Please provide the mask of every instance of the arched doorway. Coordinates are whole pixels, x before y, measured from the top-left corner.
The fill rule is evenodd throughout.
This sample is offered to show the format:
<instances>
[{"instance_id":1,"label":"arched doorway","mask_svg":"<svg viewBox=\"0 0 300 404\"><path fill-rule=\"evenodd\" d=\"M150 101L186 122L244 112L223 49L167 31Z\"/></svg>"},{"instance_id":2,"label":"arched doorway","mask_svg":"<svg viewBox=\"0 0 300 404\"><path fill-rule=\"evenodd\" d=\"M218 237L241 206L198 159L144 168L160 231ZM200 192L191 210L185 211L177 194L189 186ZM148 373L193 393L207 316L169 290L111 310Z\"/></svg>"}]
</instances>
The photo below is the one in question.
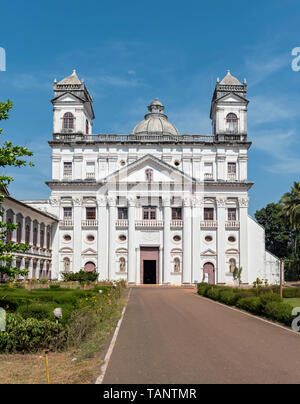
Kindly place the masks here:
<instances>
[{"instance_id":1,"label":"arched doorway","mask_svg":"<svg viewBox=\"0 0 300 404\"><path fill-rule=\"evenodd\" d=\"M209 263L205 263L203 267L203 279L204 281L207 276L208 278L208 283L211 284L215 284L215 269L213 264L208 262Z\"/></svg>"},{"instance_id":2,"label":"arched doorway","mask_svg":"<svg viewBox=\"0 0 300 404\"><path fill-rule=\"evenodd\" d=\"M94 263L92 262L87 262L86 264L85 262L84 269L84 270L88 272L92 272L95 271L96 268Z\"/></svg>"}]
</instances>

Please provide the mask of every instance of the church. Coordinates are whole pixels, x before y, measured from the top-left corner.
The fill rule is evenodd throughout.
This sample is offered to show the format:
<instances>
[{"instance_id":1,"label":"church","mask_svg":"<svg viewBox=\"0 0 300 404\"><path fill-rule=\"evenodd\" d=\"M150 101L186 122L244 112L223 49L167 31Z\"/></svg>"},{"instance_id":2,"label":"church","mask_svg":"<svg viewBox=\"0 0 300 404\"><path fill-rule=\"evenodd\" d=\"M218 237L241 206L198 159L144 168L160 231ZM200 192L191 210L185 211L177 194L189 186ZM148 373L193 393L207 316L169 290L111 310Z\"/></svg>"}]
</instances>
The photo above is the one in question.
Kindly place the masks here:
<instances>
[{"instance_id":1,"label":"church","mask_svg":"<svg viewBox=\"0 0 300 404\"><path fill-rule=\"evenodd\" d=\"M241 82L228 71L222 80L217 79L211 103L210 114L212 125L212 134L182 134L167 117L163 103L156 98L149 104L144 118L132 130L131 134L93 134L94 111L92 98L83 80L78 79L75 69L71 75L53 84L53 137L49 142L52 152L52 179L47 182L51 192L49 200L22 201L28 205L58 219L52 226L51 248L52 252L51 279L61 279L63 272L76 272L81 269L99 272L99 279L119 280L124 279L130 284L191 284L204 281L219 284L234 284L233 273L235 267L242 267L242 284L251 284L256 278L267 279L271 284L279 282L279 260L265 249L264 229L248 215L248 192L253 184L247 177L248 151L251 145L247 135L247 80Z\"/></svg>"}]
</instances>

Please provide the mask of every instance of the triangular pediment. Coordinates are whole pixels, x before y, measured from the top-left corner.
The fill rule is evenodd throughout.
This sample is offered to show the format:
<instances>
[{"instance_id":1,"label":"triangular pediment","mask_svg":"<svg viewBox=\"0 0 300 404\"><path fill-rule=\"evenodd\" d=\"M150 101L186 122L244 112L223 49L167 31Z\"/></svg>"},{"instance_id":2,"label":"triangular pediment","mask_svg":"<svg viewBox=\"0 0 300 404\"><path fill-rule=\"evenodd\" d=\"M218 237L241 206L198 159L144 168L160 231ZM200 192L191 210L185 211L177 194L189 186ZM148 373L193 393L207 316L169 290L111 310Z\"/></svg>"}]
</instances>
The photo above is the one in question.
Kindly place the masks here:
<instances>
[{"instance_id":1,"label":"triangular pediment","mask_svg":"<svg viewBox=\"0 0 300 404\"><path fill-rule=\"evenodd\" d=\"M241 104L248 104L248 100L245 98L236 93L232 92L224 95L219 98L218 99L218 104L220 101L224 102Z\"/></svg>"},{"instance_id":2,"label":"triangular pediment","mask_svg":"<svg viewBox=\"0 0 300 404\"><path fill-rule=\"evenodd\" d=\"M71 102L78 103L78 101L82 102L86 102L83 99L77 96L72 93L68 92L66 92L56 97L51 100L53 103L55 100L56 104L58 102L64 103L65 102Z\"/></svg>"},{"instance_id":3,"label":"triangular pediment","mask_svg":"<svg viewBox=\"0 0 300 404\"><path fill-rule=\"evenodd\" d=\"M178 169L159 159L149 154L139 159L125 167L115 172L107 177L106 179L108 182L131 183L147 183L145 174L147 169L152 169L152 181L150 182L157 183L161 182L164 183L182 183L184 178L185 183L188 182L192 183L196 180Z\"/></svg>"},{"instance_id":4,"label":"triangular pediment","mask_svg":"<svg viewBox=\"0 0 300 404\"><path fill-rule=\"evenodd\" d=\"M208 249L206 250L200 254L203 256L216 256L216 252L210 249Z\"/></svg>"},{"instance_id":5,"label":"triangular pediment","mask_svg":"<svg viewBox=\"0 0 300 404\"><path fill-rule=\"evenodd\" d=\"M82 255L97 255L97 251L93 250L95 249L89 248L85 250L82 252Z\"/></svg>"}]
</instances>

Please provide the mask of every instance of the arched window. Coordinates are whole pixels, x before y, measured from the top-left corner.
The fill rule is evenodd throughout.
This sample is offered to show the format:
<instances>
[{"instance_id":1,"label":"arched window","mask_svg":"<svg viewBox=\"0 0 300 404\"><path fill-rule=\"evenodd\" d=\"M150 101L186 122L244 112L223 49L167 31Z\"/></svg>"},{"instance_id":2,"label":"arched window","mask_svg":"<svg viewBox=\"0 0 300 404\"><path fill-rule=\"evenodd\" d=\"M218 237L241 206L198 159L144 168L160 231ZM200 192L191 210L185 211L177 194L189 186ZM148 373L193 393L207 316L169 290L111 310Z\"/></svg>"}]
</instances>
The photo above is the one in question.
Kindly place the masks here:
<instances>
[{"instance_id":1,"label":"arched window","mask_svg":"<svg viewBox=\"0 0 300 404\"><path fill-rule=\"evenodd\" d=\"M37 244L37 230L36 226L33 230L33 246L36 246Z\"/></svg>"},{"instance_id":2,"label":"arched window","mask_svg":"<svg viewBox=\"0 0 300 404\"><path fill-rule=\"evenodd\" d=\"M70 259L66 257L66 259L65 257L63 261L64 265L64 272L69 272L70 270Z\"/></svg>"},{"instance_id":3,"label":"arched window","mask_svg":"<svg viewBox=\"0 0 300 404\"><path fill-rule=\"evenodd\" d=\"M153 178L153 170L151 169L146 169L145 172L145 176L146 182L152 182Z\"/></svg>"},{"instance_id":4,"label":"arched window","mask_svg":"<svg viewBox=\"0 0 300 404\"><path fill-rule=\"evenodd\" d=\"M180 260L177 256L175 259L174 257L174 272L180 272Z\"/></svg>"},{"instance_id":5,"label":"arched window","mask_svg":"<svg viewBox=\"0 0 300 404\"><path fill-rule=\"evenodd\" d=\"M21 222L16 223L18 224L17 233L17 243L21 243L22 239L22 226Z\"/></svg>"},{"instance_id":6,"label":"arched window","mask_svg":"<svg viewBox=\"0 0 300 404\"><path fill-rule=\"evenodd\" d=\"M238 119L235 113L229 113L226 117L226 128L227 132L232 133L237 133L238 129Z\"/></svg>"},{"instance_id":7,"label":"arched window","mask_svg":"<svg viewBox=\"0 0 300 404\"><path fill-rule=\"evenodd\" d=\"M28 244L30 243L30 227L27 223L25 230L25 243Z\"/></svg>"},{"instance_id":8,"label":"arched window","mask_svg":"<svg viewBox=\"0 0 300 404\"><path fill-rule=\"evenodd\" d=\"M119 261L120 266L119 270L121 271L119 272L125 272L126 270L126 261L124 257L121 257Z\"/></svg>"},{"instance_id":9,"label":"arched window","mask_svg":"<svg viewBox=\"0 0 300 404\"><path fill-rule=\"evenodd\" d=\"M44 246L44 230L40 230L40 248L43 248Z\"/></svg>"},{"instance_id":10,"label":"arched window","mask_svg":"<svg viewBox=\"0 0 300 404\"><path fill-rule=\"evenodd\" d=\"M63 119L63 129L73 129L74 127L74 117L72 113L68 112L64 114Z\"/></svg>"},{"instance_id":11,"label":"arched window","mask_svg":"<svg viewBox=\"0 0 300 404\"><path fill-rule=\"evenodd\" d=\"M87 262L84 267L84 270L88 272L92 272L95 271L95 267L96 268L94 263L92 262Z\"/></svg>"},{"instance_id":12,"label":"arched window","mask_svg":"<svg viewBox=\"0 0 300 404\"><path fill-rule=\"evenodd\" d=\"M233 258L232 257L229 261L229 272L232 273L233 273L236 266L236 260Z\"/></svg>"},{"instance_id":13,"label":"arched window","mask_svg":"<svg viewBox=\"0 0 300 404\"><path fill-rule=\"evenodd\" d=\"M12 230L8 229L7 228L6 239L9 244L12 240L12 232L13 234ZM8 224L11 224L12 222L13 221L9 218L7 221Z\"/></svg>"},{"instance_id":14,"label":"arched window","mask_svg":"<svg viewBox=\"0 0 300 404\"><path fill-rule=\"evenodd\" d=\"M89 134L89 123L87 119L86 122L86 134Z\"/></svg>"}]
</instances>

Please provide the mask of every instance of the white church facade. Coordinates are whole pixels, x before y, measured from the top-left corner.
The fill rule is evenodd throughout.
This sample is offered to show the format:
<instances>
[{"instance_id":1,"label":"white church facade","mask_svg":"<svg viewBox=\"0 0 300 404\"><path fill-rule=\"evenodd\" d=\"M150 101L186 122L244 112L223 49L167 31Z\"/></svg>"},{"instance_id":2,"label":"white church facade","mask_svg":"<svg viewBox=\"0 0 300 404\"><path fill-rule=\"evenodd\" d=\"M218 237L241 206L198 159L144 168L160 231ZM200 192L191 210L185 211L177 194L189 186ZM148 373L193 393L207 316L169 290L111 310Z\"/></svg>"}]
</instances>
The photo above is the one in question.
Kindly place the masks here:
<instances>
[{"instance_id":1,"label":"white church facade","mask_svg":"<svg viewBox=\"0 0 300 404\"><path fill-rule=\"evenodd\" d=\"M175 126L168 120L161 102L156 99L149 105L144 120L137 124L131 134L93 134L92 127L94 116L92 99L83 81L78 80L75 70L72 75L59 82L54 81L53 116L53 138L49 143L52 150L52 180L46 183L52 192L48 201L23 201L27 204L58 218L58 222L52 225L52 261L51 278L60 280L62 272L85 270L99 272L99 279L125 279L130 284L188 284L204 281L220 284L233 284L233 270L235 266L242 267L242 282L249 285L258 277L275 284L279 279L279 260L265 250L264 231L248 214L248 192L252 185L247 176L248 149L251 145L247 137L247 84L240 82L228 72L222 81L217 80L211 104L212 135L180 134Z\"/></svg>"}]
</instances>

